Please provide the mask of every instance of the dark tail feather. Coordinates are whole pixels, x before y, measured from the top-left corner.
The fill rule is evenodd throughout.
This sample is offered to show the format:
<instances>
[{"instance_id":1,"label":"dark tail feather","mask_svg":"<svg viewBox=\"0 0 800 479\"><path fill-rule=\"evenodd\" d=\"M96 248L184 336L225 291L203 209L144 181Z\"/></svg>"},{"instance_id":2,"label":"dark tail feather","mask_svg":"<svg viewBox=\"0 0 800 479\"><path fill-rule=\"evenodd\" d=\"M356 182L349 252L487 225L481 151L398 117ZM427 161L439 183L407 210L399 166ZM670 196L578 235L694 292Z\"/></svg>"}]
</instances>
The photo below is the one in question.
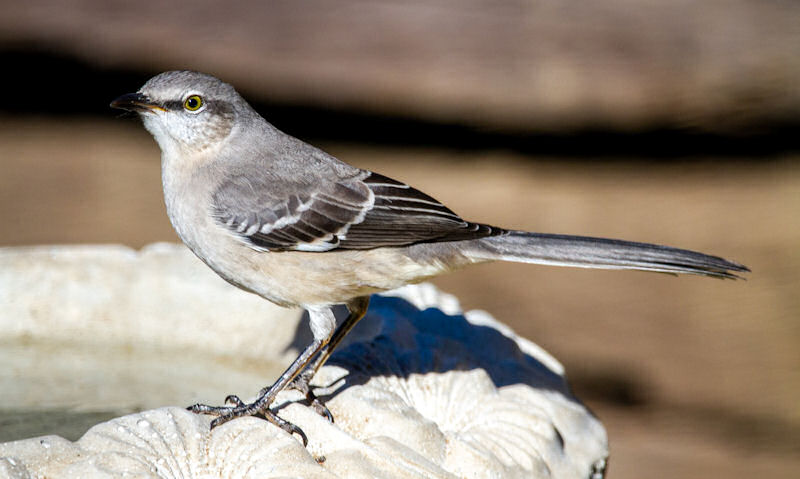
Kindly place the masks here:
<instances>
[{"instance_id":1,"label":"dark tail feather","mask_svg":"<svg viewBox=\"0 0 800 479\"><path fill-rule=\"evenodd\" d=\"M681 273L703 275L721 278L741 278L734 273L751 271L745 266L722 258L693 251L651 244L601 238L509 231L508 233L471 242L474 248L469 251L469 256L481 259L510 261L562 266L609 269L628 269L672 273Z\"/></svg>"}]
</instances>

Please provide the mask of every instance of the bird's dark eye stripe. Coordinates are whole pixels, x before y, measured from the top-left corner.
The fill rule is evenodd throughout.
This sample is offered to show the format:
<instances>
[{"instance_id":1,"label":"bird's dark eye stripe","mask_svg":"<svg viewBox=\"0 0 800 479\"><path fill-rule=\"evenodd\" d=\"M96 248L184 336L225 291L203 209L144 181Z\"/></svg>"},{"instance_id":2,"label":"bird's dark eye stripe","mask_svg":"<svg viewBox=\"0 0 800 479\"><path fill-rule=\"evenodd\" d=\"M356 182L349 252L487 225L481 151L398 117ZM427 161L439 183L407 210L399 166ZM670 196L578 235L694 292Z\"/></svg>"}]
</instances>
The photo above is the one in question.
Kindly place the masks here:
<instances>
[{"instance_id":1,"label":"bird's dark eye stripe","mask_svg":"<svg viewBox=\"0 0 800 479\"><path fill-rule=\"evenodd\" d=\"M163 102L163 107L168 110L172 110L183 109L183 102L180 101L171 100Z\"/></svg>"}]
</instances>

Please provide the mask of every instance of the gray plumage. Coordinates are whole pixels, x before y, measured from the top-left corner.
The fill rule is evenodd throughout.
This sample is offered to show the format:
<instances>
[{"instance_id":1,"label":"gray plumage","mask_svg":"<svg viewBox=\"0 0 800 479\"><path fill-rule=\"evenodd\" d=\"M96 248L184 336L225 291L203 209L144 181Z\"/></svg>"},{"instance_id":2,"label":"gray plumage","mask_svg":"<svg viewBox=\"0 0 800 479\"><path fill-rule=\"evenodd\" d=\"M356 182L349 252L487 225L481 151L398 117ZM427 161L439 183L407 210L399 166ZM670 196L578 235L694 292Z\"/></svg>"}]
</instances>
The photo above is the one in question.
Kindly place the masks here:
<instances>
[{"instance_id":1,"label":"gray plumage","mask_svg":"<svg viewBox=\"0 0 800 479\"><path fill-rule=\"evenodd\" d=\"M270 184L262 178L253 178L239 174L226 177L213 195L214 215L232 231L247 239L253 247L267 251L327 251L335 249L368 249L392 246L402 246L423 242L455 241L478 238L501 233L501 229L467 222L431 197L398 181L367 171L359 171L355 176L316 184L296 183L292 185L292 192L277 196L270 189Z\"/></svg>"},{"instance_id":2,"label":"gray plumage","mask_svg":"<svg viewBox=\"0 0 800 479\"><path fill-rule=\"evenodd\" d=\"M180 237L203 262L232 284L284 306L300 306L309 310L314 341L270 389L265 389L253 404L245 404L234 397L230 407L193 406L192 410L219 415L212 426L238 416L259 413L288 431L303 433L268 410L276 393L294 381L294 386L305 391L319 412L328 412L313 396L307 383L342 338L365 313L369 294L429 278L473 263L498 260L593 268L629 269L733 278L747 267L715 256L663 246L598 238L519 232L466 221L435 199L399 181L348 165L312 146L279 131L254 111L230 85L201 72L165 72L149 80L138 92L117 98L111 106L137 112L162 149L162 176L168 216ZM352 314L336 331L330 305L346 303Z\"/></svg>"}]
</instances>

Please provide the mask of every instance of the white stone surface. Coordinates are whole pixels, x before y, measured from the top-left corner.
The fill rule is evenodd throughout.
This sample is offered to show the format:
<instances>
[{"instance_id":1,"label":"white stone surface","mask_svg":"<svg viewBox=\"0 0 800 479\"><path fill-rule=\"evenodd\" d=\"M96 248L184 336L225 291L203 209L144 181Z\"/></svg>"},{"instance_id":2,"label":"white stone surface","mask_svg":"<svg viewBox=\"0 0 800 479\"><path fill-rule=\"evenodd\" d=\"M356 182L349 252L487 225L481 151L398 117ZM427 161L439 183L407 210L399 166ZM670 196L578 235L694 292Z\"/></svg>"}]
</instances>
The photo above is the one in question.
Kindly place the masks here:
<instances>
[{"instance_id":1,"label":"white stone surface","mask_svg":"<svg viewBox=\"0 0 800 479\"><path fill-rule=\"evenodd\" d=\"M522 477L599 478L609 450L603 426L568 391L561 365L548 354L481 311L461 313L457 300L428 285L417 285L372 298L370 312L314 380L337 421L333 425L302 404L296 391L283 393L277 401L281 416L300 426L308 436L309 447L263 420L239 418L209 432L209 417L193 415L178 407L160 407L116 418L95 426L74 442L53 435L0 443L0 478L63 478L150 477L167 478L380 477L391 478ZM7 351L0 374L0 406L47 415L54 407L88 411L107 410L110 403L120 410L192 403L196 395L217 403L234 387L254 392L273 378L309 337L299 311L284 310L226 284L180 246L159 244L137 251L117 246L74 246L0 249L0 351ZM128 376L117 382L105 372L117 366L121 356L130 357ZM252 362L272 364L254 368ZM210 384L223 389L202 389ZM151 379L136 381L137 374ZM57 356L55 365L45 360Z\"/></svg>"}]
</instances>

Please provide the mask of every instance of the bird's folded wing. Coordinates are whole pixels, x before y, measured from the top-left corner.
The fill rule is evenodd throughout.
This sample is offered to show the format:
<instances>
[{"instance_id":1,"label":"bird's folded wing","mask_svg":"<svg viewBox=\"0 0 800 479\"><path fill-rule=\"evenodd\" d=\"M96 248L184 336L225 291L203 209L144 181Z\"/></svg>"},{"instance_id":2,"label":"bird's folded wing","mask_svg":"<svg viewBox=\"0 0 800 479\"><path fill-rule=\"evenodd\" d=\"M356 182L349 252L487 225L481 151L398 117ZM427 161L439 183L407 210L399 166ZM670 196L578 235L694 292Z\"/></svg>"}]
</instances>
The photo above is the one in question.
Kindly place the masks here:
<instances>
[{"instance_id":1,"label":"bird's folded wing","mask_svg":"<svg viewBox=\"0 0 800 479\"><path fill-rule=\"evenodd\" d=\"M242 175L230 176L221 183L213 198L214 215L218 222L259 250L279 251L283 250L324 251L335 249L368 249L385 246L399 246L423 242L454 241L488 236L502 233L501 229L465 221L433 198L405 184L368 171L361 171L355 177L319 184L296 184L279 194L266 178L256 179Z\"/></svg>"}]
</instances>

